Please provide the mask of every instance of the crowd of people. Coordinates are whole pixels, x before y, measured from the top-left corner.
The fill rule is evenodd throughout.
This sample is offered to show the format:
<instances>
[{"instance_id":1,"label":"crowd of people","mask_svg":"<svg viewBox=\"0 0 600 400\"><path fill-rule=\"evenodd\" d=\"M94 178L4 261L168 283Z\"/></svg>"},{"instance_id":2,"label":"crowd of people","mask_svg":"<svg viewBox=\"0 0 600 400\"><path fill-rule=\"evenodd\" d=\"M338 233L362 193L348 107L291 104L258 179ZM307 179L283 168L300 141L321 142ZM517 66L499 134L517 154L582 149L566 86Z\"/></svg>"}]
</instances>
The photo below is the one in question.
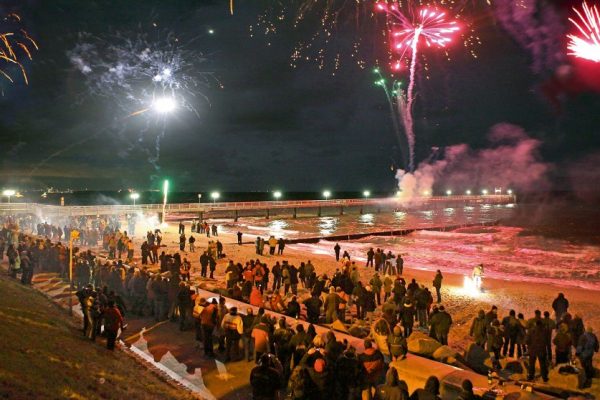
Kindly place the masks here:
<instances>
[{"instance_id":1,"label":"crowd of people","mask_svg":"<svg viewBox=\"0 0 600 400\"><path fill-rule=\"evenodd\" d=\"M252 308L239 312L236 307L227 308L224 297L202 298L190 284L192 262L178 253L158 252L162 238L161 231L148 232L141 249L142 264L138 267L127 263L134 258L130 238L115 225L107 224L97 229L108 257L104 259L88 251L77 251L74 263L74 281L84 317L82 331L89 339L95 340L103 325L108 348L114 348L117 331L124 328L125 314L143 317L151 316L157 321L169 320L179 323L180 330L193 330L207 357L216 357L216 352L222 353L225 363L235 359L255 360L259 365L252 371L250 380L257 398L266 398L284 389L295 399L338 398L408 398L408 391L390 362L404 358L407 352L407 340L414 330L422 331L442 344L447 344L453 320L442 303L442 273L438 270L432 279L435 296L425 284L405 279L403 255L369 248L366 265L359 266L337 243L333 250L340 264L332 275L320 274L309 259L296 266L280 257L270 266L258 258L240 262L228 261L225 270L226 287L222 294L257 307L260 311L255 315ZM500 357L528 356L529 362L529 379L534 378L536 360L540 365L542 380L548 380L548 366L554 355L556 364L568 362L577 356L585 369L589 384L593 374L592 357L598 350L598 340L590 328L585 330L581 317L568 313L569 303L561 293L552 305L555 314L536 312L534 318L528 319L512 310L501 320L496 307L487 312L482 310L472 323L470 333L475 343L493 354L494 367L499 368ZM35 236L19 232L17 223L5 222L0 233L0 256L7 254L11 274L21 273L22 283L30 283L34 271L52 271L67 275L68 250L59 240L72 229L38 223ZM219 259L224 257L223 246L219 240L210 241L199 257L201 278L213 278ZM326 336L316 335L315 324L327 324L364 340L364 351L360 354L346 342L339 342L332 330ZM270 254L282 255L286 243L271 237L268 242ZM285 319L269 315L266 310L307 321L308 325L289 326ZM374 268L370 280L362 282L359 269ZM464 399L474 398L468 381L463 384ZM427 395L435 394L436 386L432 378ZM211 229L205 224L196 224L194 231ZM421 394L413 394L411 398L431 398ZM160 265L150 270L148 263ZM190 253L195 253L195 246L190 245Z\"/></svg>"}]
</instances>

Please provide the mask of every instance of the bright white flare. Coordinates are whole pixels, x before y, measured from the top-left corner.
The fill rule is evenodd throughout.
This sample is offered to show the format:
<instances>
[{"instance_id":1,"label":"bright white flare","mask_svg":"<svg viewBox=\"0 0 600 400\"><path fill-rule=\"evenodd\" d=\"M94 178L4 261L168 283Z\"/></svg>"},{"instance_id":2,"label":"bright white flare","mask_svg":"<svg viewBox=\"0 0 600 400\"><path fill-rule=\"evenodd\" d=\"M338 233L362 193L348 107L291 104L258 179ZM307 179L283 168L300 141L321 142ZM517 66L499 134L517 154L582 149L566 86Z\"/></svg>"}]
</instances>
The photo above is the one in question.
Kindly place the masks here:
<instances>
[{"instance_id":1,"label":"bright white flare","mask_svg":"<svg viewBox=\"0 0 600 400\"><path fill-rule=\"evenodd\" d=\"M155 99L155 100L153 104L153 109L157 112L163 114L172 112L176 107L176 103L174 99L170 97L162 97Z\"/></svg>"}]
</instances>

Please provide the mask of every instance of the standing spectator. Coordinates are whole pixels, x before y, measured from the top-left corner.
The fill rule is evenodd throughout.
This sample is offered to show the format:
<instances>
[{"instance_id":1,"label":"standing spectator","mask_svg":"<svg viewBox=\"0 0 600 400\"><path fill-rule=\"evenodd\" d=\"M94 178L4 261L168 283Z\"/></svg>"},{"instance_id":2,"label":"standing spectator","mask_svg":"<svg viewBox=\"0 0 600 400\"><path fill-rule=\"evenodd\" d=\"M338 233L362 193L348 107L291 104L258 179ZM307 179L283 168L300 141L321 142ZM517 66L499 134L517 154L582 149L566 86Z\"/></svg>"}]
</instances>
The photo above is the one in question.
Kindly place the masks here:
<instances>
[{"instance_id":1,"label":"standing spectator","mask_svg":"<svg viewBox=\"0 0 600 400\"><path fill-rule=\"evenodd\" d=\"M553 358L552 353L552 334L556 327L556 322L550 318L550 314L548 311L544 311L544 317L542 320L545 330L547 337L546 341L547 351L547 359L550 363Z\"/></svg>"},{"instance_id":2,"label":"standing spectator","mask_svg":"<svg viewBox=\"0 0 600 400\"><path fill-rule=\"evenodd\" d=\"M599 351L599 343L597 338L593 331L592 327L588 327L586 332L581 335L577 344L576 355L578 356L585 371L586 377L585 387L591 387L592 379L594 376L593 355Z\"/></svg>"},{"instance_id":3,"label":"standing spectator","mask_svg":"<svg viewBox=\"0 0 600 400\"><path fill-rule=\"evenodd\" d=\"M373 248L370 248L367 253L367 260L366 267L370 267L369 266L373 267L373 264L375 252L374 252Z\"/></svg>"},{"instance_id":4,"label":"standing spectator","mask_svg":"<svg viewBox=\"0 0 600 400\"><path fill-rule=\"evenodd\" d=\"M453 322L450 314L446 312L444 306L439 306L439 312L434 314L431 318L430 324L435 333L437 339L440 343L444 345L448 345L448 336L450 328Z\"/></svg>"},{"instance_id":5,"label":"standing spectator","mask_svg":"<svg viewBox=\"0 0 600 400\"><path fill-rule=\"evenodd\" d=\"M436 290L437 299L437 303L441 303L442 299L441 298L441 289L443 277L441 271L437 270L436 274L433 281L433 285Z\"/></svg>"},{"instance_id":6,"label":"standing spectator","mask_svg":"<svg viewBox=\"0 0 600 400\"><path fill-rule=\"evenodd\" d=\"M278 247L277 254L279 255L283 255L284 250L285 246L285 241L283 238L279 238L278 243Z\"/></svg>"},{"instance_id":7,"label":"standing spectator","mask_svg":"<svg viewBox=\"0 0 600 400\"><path fill-rule=\"evenodd\" d=\"M116 340L119 329L123 330L123 318L121 313L115 305L114 300L108 301L108 305L103 312L102 316L104 320L104 330L107 340L107 349L114 350Z\"/></svg>"},{"instance_id":8,"label":"standing spectator","mask_svg":"<svg viewBox=\"0 0 600 400\"><path fill-rule=\"evenodd\" d=\"M180 220L179 225L179 229L178 233L181 235L184 234L185 230L185 227L182 220L181 222Z\"/></svg>"},{"instance_id":9,"label":"standing spectator","mask_svg":"<svg viewBox=\"0 0 600 400\"><path fill-rule=\"evenodd\" d=\"M257 366L253 368L250 374L250 383L252 387L252 400L273 400L277 399L277 394L282 377L278 370L271 366L271 360L272 355L268 354L263 354L260 359Z\"/></svg>"},{"instance_id":10,"label":"standing spectator","mask_svg":"<svg viewBox=\"0 0 600 400\"><path fill-rule=\"evenodd\" d=\"M573 344L571 338L568 331L568 328L565 324L561 324L558 329L558 331L553 341L555 348L556 364L568 363L571 358L571 348Z\"/></svg>"},{"instance_id":11,"label":"standing spectator","mask_svg":"<svg viewBox=\"0 0 600 400\"><path fill-rule=\"evenodd\" d=\"M540 365L541 373L544 382L548 381L547 348L546 342L547 338L547 335L541 319L535 321L534 325L529 330L527 334L527 343L529 354L528 379L530 381L534 380L535 374L535 365L537 359Z\"/></svg>"},{"instance_id":12,"label":"standing spectator","mask_svg":"<svg viewBox=\"0 0 600 400\"><path fill-rule=\"evenodd\" d=\"M237 241L238 245L242 245L242 237L243 235L241 231L238 231L237 234Z\"/></svg>"},{"instance_id":13,"label":"standing spectator","mask_svg":"<svg viewBox=\"0 0 600 400\"><path fill-rule=\"evenodd\" d=\"M408 388L407 383L399 379L397 370L393 367L391 367L386 374L386 379L385 384L379 385L376 392L375 398L378 400L409 400Z\"/></svg>"},{"instance_id":14,"label":"standing spectator","mask_svg":"<svg viewBox=\"0 0 600 400\"><path fill-rule=\"evenodd\" d=\"M195 252L195 242L196 240L194 236L192 235L191 234L188 240L189 244L189 248L190 252Z\"/></svg>"},{"instance_id":15,"label":"standing spectator","mask_svg":"<svg viewBox=\"0 0 600 400\"><path fill-rule=\"evenodd\" d=\"M563 317L568 311L569 303L567 299L565 297L563 293L559 293L556 299L552 302L552 307L555 313L555 320L557 324L561 321Z\"/></svg>"},{"instance_id":16,"label":"standing spectator","mask_svg":"<svg viewBox=\"0 0 600 400\"><path fill-rule=\"evenodd\" d=\"M396 259L396 264L398 276L403 274L403 272L404 261L401 254L398 254L397 258Z\"/></svg>"},{"instance_id":17,"label":"standing spectator","mask_svg":"<svg viewBox=\"0 0 600 400\"><path fill-rule=\"evenodd\" d=\"M211 304L210 304L203 309L200 314L202 332L204 348L204 352L205 356L213 358L215 357L214 351L213 340L213 332L217 322L218 318L218 314L217 303L216 299L213 299Z\"/></svg>"},{"instance_id":18,"label":"standing spectator","mask_svg":"<svg viewBox=\"0 0 600 400\"><path fill-rule=\"evenodd\" d=\"M186 237L184 233L181 233L179 239L179 245L180 251L184 251L185 249L186 241Z\"/></svg>"},{"instance_id":19,"label":"standing spectator","mask_svg":"<svg viewBox=\"0 0 600 400\"><path fill-rule=\"evenodd\" d=\"M375 295L376 303L377 301L377 306L381 306L381 289L383 284L377 272L376 271L369 283ZM391 289L391 284L390 286L390 291ZM386 300L385 298L384 301Z\"/></svg>"},{"instance_id":20,"label":"standing spectator","mask_svg":"<svg viewBox=\"0 0 600 400\"><path fill-rule=\"evenodd\" d=\"M221 328L224 330L226 343L226 355L225 362L231 361L231 353L235 348L236 356L239 350L239 341L244 332L243 327L243 320L237 313L237 307L232 307L224 317L221 323Z\"/></svg>"},{"instance_id":21,"label":"standing spectator","mask_svg":"<svg viewBox=\"0 0 600 400\"><path fill-rule=\"evenodd\" d=\"M364 352L357 357L362 366L364 373L363 377L362 398L365 399L372 399L376 388L381 382L385 368L384 358L382 353L373 347L373 342L369 339L364 339Z\"/></svg>"},{"instance_id":22,"label":"standing spectator","mask_svg":"<svg viewBox=\"0 0 600 400\"><path fill-rule=\"evenodd\" d=\"M336 261L339 261L340 257L340 252L341 248L337 242L334 247L335 257L336 257Z\"/></svg>"}]
</instances>

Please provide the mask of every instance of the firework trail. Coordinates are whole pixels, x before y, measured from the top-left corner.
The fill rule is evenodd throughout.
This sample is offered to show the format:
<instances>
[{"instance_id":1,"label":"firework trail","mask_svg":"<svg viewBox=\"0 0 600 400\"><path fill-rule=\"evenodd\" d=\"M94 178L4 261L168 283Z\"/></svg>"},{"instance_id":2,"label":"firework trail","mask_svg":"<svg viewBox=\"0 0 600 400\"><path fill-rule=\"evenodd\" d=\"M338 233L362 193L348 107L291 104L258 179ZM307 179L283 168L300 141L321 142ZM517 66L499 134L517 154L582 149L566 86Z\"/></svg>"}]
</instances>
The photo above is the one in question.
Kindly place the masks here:
<instances>
[{"instance_id":1,"label":"firework trail","mask_svg":"<svg viewBox=\"0 0 600 400\"><path fill-rule=\"evenodd\" d=\"M421 41L429 47L437 47L444 48L451 42L453 37L460 29L456 21L448 21L446 12L430 8L423 8L415 13L404 14L396 3L390 4L378 2L375 9L386 14L389 28L388 35L392 51L398 54L399 58L393 63L393 69L398 70L402 69L402 61L410 53L409 82L407 91L397 90L397 102L398 110L408 143L408 171L414 171L414 157L415 139L413 113L413 108L415 97L415 77Z\"/></svg>"},{"instance_id":2,"label":"firework trail","mask_svg":"<svg viewBox=\"0 0 600 400\"><path fill-rule=\"evenodd\" d=\"M20 60L20 56L24 55L27 59L32 60L32 50L38 50L38 45L28 34L24 29L20 28L21 19L19 15L12 13L2 19L2 26L0 29L0 60L5 64L4 68L0 68L0 75L12 83L15 81L6 69L15 66L19 69L25 83L28 84L28 77L25 68Z\"/></svg>"},{"instance_id":3,"label":"firework trail","mask_svg":"<svg viewBox=\"0 0 600 400\"><path fill-rule=\"evenodd\" d=\"M569 20L577 29L582 36L572 34L566 35L569 40L568 48L571 52L568 54L584 59L596 62L600 62L600 14L596 5L590 7L584 0L582 7L583 13L574 7L573 9L579 18L578 21L570 17Z\"/></svg>"}]
</instances>

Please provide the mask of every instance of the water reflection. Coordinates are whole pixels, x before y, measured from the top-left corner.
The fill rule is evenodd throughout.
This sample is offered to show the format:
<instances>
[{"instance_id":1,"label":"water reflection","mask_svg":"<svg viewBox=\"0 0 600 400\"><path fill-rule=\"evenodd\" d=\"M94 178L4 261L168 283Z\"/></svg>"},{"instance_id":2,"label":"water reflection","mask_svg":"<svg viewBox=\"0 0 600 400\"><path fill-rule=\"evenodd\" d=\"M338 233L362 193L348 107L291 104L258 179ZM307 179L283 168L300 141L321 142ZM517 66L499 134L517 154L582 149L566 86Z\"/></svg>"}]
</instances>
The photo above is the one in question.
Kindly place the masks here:
<instances>
[{"instance_id":1,"label":"water reflection","mask_svg":"<svg viewBox=\"0 0 600 400\"><path fill-rule=\"evenodd\" d=\"M359 216L359 222L368 225L373 225L374 223L375 218L374 214L368 213L370 214L364 214Z\"/></svg>"},{"instance_id":2,"label":"water reflection","mask_svg":"<svg viewBox=\"0 0 600 400\"><path fill-rule=\"evenodd\" d=\"M336 217L321 217L318 224L320 233L322 235L330 235L336 231L339 219Z\"/></svg>"}]
</instances>

